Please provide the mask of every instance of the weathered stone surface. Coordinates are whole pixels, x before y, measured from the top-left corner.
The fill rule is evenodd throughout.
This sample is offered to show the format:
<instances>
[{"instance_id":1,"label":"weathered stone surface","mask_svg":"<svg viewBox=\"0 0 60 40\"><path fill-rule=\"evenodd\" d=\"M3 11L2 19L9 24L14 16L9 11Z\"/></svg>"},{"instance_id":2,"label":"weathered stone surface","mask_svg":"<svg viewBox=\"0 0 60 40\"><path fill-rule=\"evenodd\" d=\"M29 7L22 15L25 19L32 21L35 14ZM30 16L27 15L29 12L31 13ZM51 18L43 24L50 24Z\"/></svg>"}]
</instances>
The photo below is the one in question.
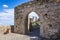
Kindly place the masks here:
<instances>
[{"instance_id":1,"label":"weathered stone surface","mask_svg":"<svg viewBox=\"0 0 60 40\"><path fill-rule=\"evenodd\" d=\"M13 27L15 26L5 25L7 26L0 25L0 34L5 34L10 32L14 32L14 28Z\"/></svg>"},{"instance_id":2,"label":"weathered stone surface","mask_svg":"<svg viewBox=\"0 0 60 40\"><path fill-rule=\"evenodd\" d=\"M27 22L28 24L27 20L28 14L33 11L37 13L39 15L40 19L40 36L47 38L53 37L51 38L57 38L58 34L59 36L60 30L60 3L47 3L41 4L40 2L36 2L32 1L30 2L28 2L24 4L20 5L16 7L15 8L15 21L14 30L16 33L25 34L28 32Z\"/></svg>"},{"instance_id":3,"label":"weathered stone surface","mask_svg":"<svg viewBox=\"0 0 60 40\"><path fill-rule=\"evenodd\" d=\"M11 27L9 26L0 26L0 34L5 34L3 33L7 32L7 29L11 29Z\"/></svg>"}]
</instances>

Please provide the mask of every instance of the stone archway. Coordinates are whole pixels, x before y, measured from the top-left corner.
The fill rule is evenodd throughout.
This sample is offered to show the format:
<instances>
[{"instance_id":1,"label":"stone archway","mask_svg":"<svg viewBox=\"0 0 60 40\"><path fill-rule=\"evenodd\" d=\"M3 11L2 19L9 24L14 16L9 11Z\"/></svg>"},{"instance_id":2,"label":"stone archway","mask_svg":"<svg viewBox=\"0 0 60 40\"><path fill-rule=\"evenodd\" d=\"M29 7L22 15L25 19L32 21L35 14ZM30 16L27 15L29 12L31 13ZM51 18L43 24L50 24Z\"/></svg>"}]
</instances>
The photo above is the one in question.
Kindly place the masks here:
<instances>
[{"instance_id":1,"label":"stone archway","mask_svg":"<svg viewBox=\"0 0 60 40\"><path fill-rule=\"evenodd\" d=\"M36 13L39 17L39 26L40 24L40 14L37 13L37 11L31 11L27 13L25 17L24 24L25 22L25 31L27 35L29 33L28 24L28 15L32 12L36 12Z\"/></svg>"},{"instance_id":2,"label":"stone archway","mask_svg":"<svg viewBox=\"0 0 60 40\"><path fill-rule=\"evenodd\" d=\"M27 26L28 23L27 21L28 21L28 14L33 11L33 12L36 12L38 15L39 16L40 22L41 20L43 21L43 17L41 12L40 9L37 8L36 6L38 5L35 5L35 3L31 5L27 5L27 6L25 5L25 6L21 6L22 7L18 6L15 8L15 24L14 24L14 32L19 33L19 34L28 34L28 26ZM21 8L23 8L22 10ZM43 28L40 28L43 29ZM33 2L32 2L33 3ZM25 7L26 6L26 7ZM38 11L37 11L38 10ZM41 23L40 23L41 24ZM41 26L42 27L42 26ZM43 31L43 30L42 30Z\"/></svg>"},{"instance_id":3,"label":"stone archway","mask_svg":"<svg viewBox=\"0 0 60 40\"><path fill-rule=\"evenodd\" d=\"M34 12L33 11L27 14L26 16L26 20L25 20L25 27L26 27L27 31L29 33L31 30L34 30L33 26L32 26L32 23L34 23L34 22L37 23L35 24L36 28L35 29L39 28L40 29L40 17L38 16L38 13ZM35 17L37 17L37 19L35 19L35 21L33 22L34 18L29 18L29 15L30 15L30 17L32 17L32 15L33 15L33 17L35 16ZM34 16L33 14L35 14ZM37 26L39 26L38 28ZM31 20L31 19L33 19ZM30 14L31 14L31 15ZM35 22L36 21L36 22ZM37 25L37 26L36 25ZM39 32L40 32L40 31Z\"/></svg>"},{"instance_id":4,"label":"stone archway","mask_svg":"<svg viewBox=\"0 0 60 40\"><path fill-rule=\"evenodd\" d=\"M60 29L59 30L60 26L59 28L60 24L59 21L60 23L60 18L59 20L60 16L60 5L57 3L47 3L49 4L43 3L45 4L40 3L40 0L39 2L33 1L30 2L28 2L24 4L20 5L16 7L15 8L15 19L14 28L14 32L21 34L27 34L28 32L28 28L26 24L28 24L27 21L28 21L27 18L28 16L27 15L32 11L36 12L39 16L40 18L40 25L41 23L40 32L40 36L47 38L49 38L53 35L55 36L53 37L58 36L54 34L57 33L59 33ZM58 6L57 7L57 5L58 5Z\"/></svg>"},{"instance_id":5,"label":"stone archway","mask_svg":"<svg viewBox=\"0 0 60 40\"><path fill-rule=\"evenodd\" d=\"M36 12L33 12L33 11L29 13L29 15L28 15L28 21L27 22L28 22L28 30L29 30L29 32L31 32L34 31L34 29L37 29L38 27L37 27L40 23L39 23L39 17L38 14ZM40 27L39 28L40 28Z\"/></svg>"},{"instance_id":6,"label":"stone archway","mask_svg":"<svg viewBox=\"0 0 60 40\"><path fill-rule=\"evenodd\" d=\"M26 4L26 5L23 6L18 6L15 8L15 24L14 24L14 32L19 33L19 34L28 34L28 26L26 24L28 24L27 20L28 21L28 14L33 11L36 12L38 15L40 20L40 24L42 24L40 25L41 27L40 27L40 33L41 35L45 36L43 35L44 33L43 33L45 31L44 28L46 24L44 24L46 22L44 21L43 15L46 15L43 13L43 9L41 9L39 5L36 5L36 3L33 2L31 2L31 4L29 3ZM27 5L27 6L26 6Z\"/></svg>"}]
</instances>

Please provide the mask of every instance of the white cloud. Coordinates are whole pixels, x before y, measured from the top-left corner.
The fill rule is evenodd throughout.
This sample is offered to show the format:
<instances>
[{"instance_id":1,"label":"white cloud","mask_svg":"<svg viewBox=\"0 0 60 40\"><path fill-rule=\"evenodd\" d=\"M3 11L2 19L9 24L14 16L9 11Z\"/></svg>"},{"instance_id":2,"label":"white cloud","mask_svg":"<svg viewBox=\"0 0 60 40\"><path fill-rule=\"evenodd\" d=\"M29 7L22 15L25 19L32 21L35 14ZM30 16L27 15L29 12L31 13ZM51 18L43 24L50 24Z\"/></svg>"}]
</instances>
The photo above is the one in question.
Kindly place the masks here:
<instances>
[{"instance_id":1,"label":"white cloud","mask_svg":"<svg viewBox=\"0 0 60 40\"><path fill-rule=\"evenodd\" d=\"M0 12L0 25L13 25L14 23L14 9L4 9L4 11L2 12Z\"/></svg>"},{"instance_id":2,"label":"white cloud","mask_svg":"<svg viewBox=\"0 0 60 40\"><path fill-rule=\"evenodd\" d=\"M3 5L4 8L8 8L8 5Z\"/></svg>"}]
</instances>

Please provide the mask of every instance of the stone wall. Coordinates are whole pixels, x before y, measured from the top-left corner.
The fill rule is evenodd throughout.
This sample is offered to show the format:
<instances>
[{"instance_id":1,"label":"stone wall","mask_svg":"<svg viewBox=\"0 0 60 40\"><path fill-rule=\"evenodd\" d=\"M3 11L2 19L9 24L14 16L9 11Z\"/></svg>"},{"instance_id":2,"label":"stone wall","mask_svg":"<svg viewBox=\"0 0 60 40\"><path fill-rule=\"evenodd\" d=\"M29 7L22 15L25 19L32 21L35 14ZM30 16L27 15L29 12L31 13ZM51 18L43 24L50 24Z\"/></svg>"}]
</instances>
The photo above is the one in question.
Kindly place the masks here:
<instances>
[{"instance_id":1,"label":"stone wall","mask_svg":"<svg viewBox=\"0 0 60 40\"><path fill-rule=\"evenodd\" d=\"M10 32L8 31L13 32L13 30L11 29L15 29L11 27L13 26L6 26L0 25L0 34L6 34Z\"/></svg>"},{"instance_id":2,"label":"stone wall","mask_svg":"<svg viewBox=\"0 0 60 40\"><path fill-rule=\"evenodd\" d=\"M60 3L45 3L43 4L39 2L31 1L32 2L28 2L23 4L16 7L15 8L15 16L14 20L15 18L14 28L14 32L22 34L26 34L28 32L27 28L28 30L27 23L27 17L29 16L27 16L30 12L34 11L35 12L39 15L40 19L40 36L47 38L53 37L51 38L57 38L57 35L59 35L60 29Z\"/></svg>"}]
</instances>

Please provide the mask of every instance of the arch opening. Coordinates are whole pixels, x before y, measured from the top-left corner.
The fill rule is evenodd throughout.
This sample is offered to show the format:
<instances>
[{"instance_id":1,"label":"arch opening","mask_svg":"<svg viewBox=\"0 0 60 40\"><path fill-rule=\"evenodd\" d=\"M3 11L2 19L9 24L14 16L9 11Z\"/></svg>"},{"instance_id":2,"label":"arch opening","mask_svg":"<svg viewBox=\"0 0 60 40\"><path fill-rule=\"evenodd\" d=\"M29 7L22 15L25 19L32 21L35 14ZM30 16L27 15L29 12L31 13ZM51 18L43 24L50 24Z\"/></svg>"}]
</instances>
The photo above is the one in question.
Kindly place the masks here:
<instances>
[{"instance_id":1,"label":"arch opening","mask_svg":"<svg viewBox=\"0 0 60 40\"><path fill-rule=\"evenodd\" d=\"M40 18L39 18L39 15L36 12L31 12L27 16L29 16L27 17L27 23L28 24L27 27L29 28L27 30L28 30L28 34L31 34L30 36L38 32L40 34ZM32 32L33 34L31 34ZM36 31L38 31L36 32ZM33 32L34 32L34 33ZM35 36L35 35L34 35Z\"/></svg>"},{"instance_id":2,"label":"arch opening","mask_svg":"<svg viewBox=\"0 0 60 40\"><path fill-rule=\"evenodd\" d=\"M28 16L28 28L29 32L31 32L38 28L37 26L39 26L39 22L38 24L39 20L38 22L39 18L39 17L37 13L35 12L30 12Z\"/></svg>"}]
</instances>

